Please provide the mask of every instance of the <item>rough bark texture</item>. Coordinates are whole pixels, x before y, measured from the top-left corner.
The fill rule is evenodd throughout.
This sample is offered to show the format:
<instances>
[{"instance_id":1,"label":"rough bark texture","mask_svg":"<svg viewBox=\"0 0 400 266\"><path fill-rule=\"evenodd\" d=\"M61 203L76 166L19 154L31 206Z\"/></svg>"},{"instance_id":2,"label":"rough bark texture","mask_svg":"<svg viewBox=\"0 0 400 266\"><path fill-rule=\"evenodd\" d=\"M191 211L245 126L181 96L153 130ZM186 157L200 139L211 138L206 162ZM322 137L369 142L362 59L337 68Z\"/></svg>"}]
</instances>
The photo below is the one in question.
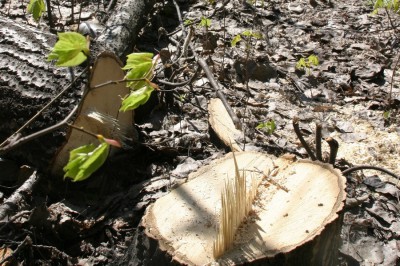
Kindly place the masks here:
<instances>
[{"instance_id":1,"label":"rough bark texture","mask_svg":"<svg viewBox=\"0 0 400 266\"><path fill-rule=\"evenodd\" d=\"M342 221L342 214L338 219L331 223L322 234L311 242L299 247L287 254L282 253L272 258L264 258L250 263L244 262L237 265L258 265L262 266L289 265L317 265L337 265L338 256L338 252L340 244L340 233ZM171 256L160 248L157 240L147 237L144 226L139 226L135 234L132 242L124 256L111 265L118 266L127 265L131 266L146 265L182 265L173 260Z\"/></svg>"},{"instance_id":2,"label":"rough bark texture","mask_svg":"<svg viewBox=\"0 0 400 266\"><path fill-rule=\"evenodd\" d=\"M98 37L97 42L101 50L105 50L113 52L124 61L126 55L132 52L132 48L137 38L139 31L146 21L146 17L150 9L156 1L152 0L127 0L120 3L114 8L113 13L107 21L106 26L106 30Z\"/></svg>"},{"instance_id":3,"label":"rough bark texture","mask_svg":"<svg viewBox=\"0 0 400 266\"><path fill-rule=\"evenodd\" d=\"M0 134L0 141L2 142L19 128L43 107L47 103L52 99L66 86L70 83L70 76L67 68L58 68L46 61L47 54L56 41L56 35L40 32L34 28L19 24L0 16ZM29 163L41 167L48 163L49 157L61 143L64 139L61 132L53 132L51 138L45 136L31 142L12 152L11 157L21 159L21 163ZM25 135L40 130L61 121L69 112L77 102L80 92L79 85L70 89L66 95L57 101L26 129L21 133Z\"/></svg>"}]
</instances>

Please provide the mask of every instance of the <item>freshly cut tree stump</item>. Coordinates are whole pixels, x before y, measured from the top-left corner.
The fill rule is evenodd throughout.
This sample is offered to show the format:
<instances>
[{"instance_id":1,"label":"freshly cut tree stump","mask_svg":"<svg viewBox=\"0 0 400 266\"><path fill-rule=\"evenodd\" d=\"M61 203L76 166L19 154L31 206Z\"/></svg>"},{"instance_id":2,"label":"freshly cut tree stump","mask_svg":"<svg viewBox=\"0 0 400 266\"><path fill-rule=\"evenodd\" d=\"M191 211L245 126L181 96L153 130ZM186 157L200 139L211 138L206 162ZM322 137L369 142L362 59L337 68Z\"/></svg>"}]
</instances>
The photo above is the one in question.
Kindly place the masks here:
<instances>
[{"instance_id":1,"label":"freshly cut tree stump","mask_svg":"<svg viewBox=\"0 0 400 266\"><path fill-rule=\"evenodd\" d=\"M336 265L341 220L338 213L342 210L345 197L345 178L329 164L306 160L295 161L291 156L282 157L274 161L264 154L252 152L235 152L239 169L247 175L253 175L260 180L256 197L251 211L237 231L231 248L225 251L221 257L214 259L213 248L220 222L221 204L221 194L227 181L235 179L235 170L232 153L202 168L189 176L190 180L157 201L147 209L130 255L133 260L142 262L129 265L160 263L168 263L184 265L203 265L215 262L221 265Z\"/></svg>"}]
</instances>

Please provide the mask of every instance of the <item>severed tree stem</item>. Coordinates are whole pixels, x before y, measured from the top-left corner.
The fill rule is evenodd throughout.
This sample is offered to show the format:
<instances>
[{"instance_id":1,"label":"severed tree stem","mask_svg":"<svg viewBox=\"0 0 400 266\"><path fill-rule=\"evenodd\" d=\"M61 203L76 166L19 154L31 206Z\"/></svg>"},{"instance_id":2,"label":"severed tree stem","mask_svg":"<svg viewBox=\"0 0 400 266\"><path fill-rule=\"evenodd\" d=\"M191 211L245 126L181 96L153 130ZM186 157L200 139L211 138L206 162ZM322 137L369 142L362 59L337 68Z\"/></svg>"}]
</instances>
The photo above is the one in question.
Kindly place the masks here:
<instances>
[{"instance_id":1,"label":"severed tree stem","mask_svg":"<svg viewBox=\"0 0 400 266\"><path fill-rule=\"evenodd\" d=\"M322 133L322 126L319 122L317 123L316 124L316 136L315 140L316 146L316 159L322 162L322 149L321 145Z\"/></svg>"},{"instance_id":2,"label":"severed tree stem","mask_svg":"<svg viewBox=\"0 0 400 266\"><path fill-rule=\"evenodd\" d=\"M303 137L299 127L299 119L298 117L294 117L293 120L293 127L296 134L302 145L305 149L310 158L314 161L317 160L316 157L310 147L304 139L304 137Z\"/></svg>"},{"instance_id":3,"label":"severed tree stem","mask_svg":"<svg viewBox=\"0 0 400 266\"><path fill-rule=\"evenodd\" d=\"M333 165L334 165L336 160L337 154L339 147L339 146L338 142L334 139L330 137L329 136L326 140L330 147L330 153L329 160L328 162Z\"/></svg>"}]
</instances>

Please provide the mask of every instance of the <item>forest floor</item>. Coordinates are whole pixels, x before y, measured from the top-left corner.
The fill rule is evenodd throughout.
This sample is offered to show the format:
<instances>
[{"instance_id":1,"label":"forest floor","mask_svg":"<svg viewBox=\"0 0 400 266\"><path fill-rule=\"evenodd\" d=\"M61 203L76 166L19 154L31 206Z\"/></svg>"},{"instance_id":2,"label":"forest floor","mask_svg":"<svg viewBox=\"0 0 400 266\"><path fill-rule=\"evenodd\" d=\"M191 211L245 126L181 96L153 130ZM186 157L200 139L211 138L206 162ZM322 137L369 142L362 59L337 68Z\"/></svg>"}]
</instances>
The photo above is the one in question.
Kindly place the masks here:
<instances>
[{"instance_id":1,"label":"forest floor","mask_svg":"<svg viewBox=\"0 0 400 266\"><path fill-rule=\"evenodd\" d=\"M208 101L216 96L208 78L199 68L192 52L205 59L225 96L242 124L242 135L235 140L242 149L264 152L276 157L289 152L306 159L307 153L298 140L292 126L292 119L298 116L302 132L309 143L313 144L316 122L323 125L323 138L333 137L339 144L336 166L342 170L355 165L369 165L381 167L395 173L400 174L400 74L392 70L397 68L400 41L398 31L400 20L397 14L383 10L372 16L373 5L367 1L257 1L248 4L236 0L226 1L177 1L179 10L173 1L158 2L148 17L148 22L141 32L135 45L135 51L170 54L172 60L170 77L160 68L153 82L167 79L174 84L189 80L188 84L172 85L158 84L163 91L155 94L148 104L136 111L135 120L141 144L110 159L102 169L86 181L76 185L67 181L54 185L44 181L32 192L31 199L12 216L0 223L0 256L7 257L8 265L29 264L48 265L107 265L117 262L124 254L147 206L184 180L191 172L228 152L229 148L222 144L209 125ZM349 175L340 254L340 265L400 265L400 219L399 180L380 171L364 170ZM37 25L26 11L26 4L19 1L6 0L0 9L1 14L22 23ZM106 12L109 2L96 3L82 0L81 20L102 27L98 22ZM76 26L71 19L71 1L53 1L53 13L58 17L57 30L68 30ZM295 68L301 58L307 62L312 55L318 57L318 64ZM187 54L183 54L184 43L190 31L192 35ZM15 190L0 187L2 201ZM46 13L38 28L48 30ZM233 46L231 41L239 34L242 39ZM324 157L329 149L328 144L323 143ZM81 5L76 2L74 13Z\"/></svg>"}]
</instances>

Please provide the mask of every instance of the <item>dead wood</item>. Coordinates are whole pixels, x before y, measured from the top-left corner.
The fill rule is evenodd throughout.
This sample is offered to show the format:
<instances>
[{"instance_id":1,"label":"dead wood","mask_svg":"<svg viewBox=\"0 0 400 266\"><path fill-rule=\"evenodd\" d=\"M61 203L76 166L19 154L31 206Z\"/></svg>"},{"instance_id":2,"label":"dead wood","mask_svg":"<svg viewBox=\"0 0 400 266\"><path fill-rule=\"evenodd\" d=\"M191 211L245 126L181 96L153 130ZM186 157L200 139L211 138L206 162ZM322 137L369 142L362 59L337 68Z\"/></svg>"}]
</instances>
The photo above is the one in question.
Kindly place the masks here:
<instances>
[{"instance_id":1,"label":"dead wood","mask_svg":"<svg viewBox=\"0 0 400 266\"><path fill-rule=\"evenodd\" d=\"M25 181L23 185L18 188L15 192L0 205L0 221L4 220L6 217L12 215L12 213L18 210L19 206L21 206L26 199L30 195L34 192L32 191L39 181L40 177L40 174L39 176L35 170L26 181Z\"/></svg>"}]
</instances>

